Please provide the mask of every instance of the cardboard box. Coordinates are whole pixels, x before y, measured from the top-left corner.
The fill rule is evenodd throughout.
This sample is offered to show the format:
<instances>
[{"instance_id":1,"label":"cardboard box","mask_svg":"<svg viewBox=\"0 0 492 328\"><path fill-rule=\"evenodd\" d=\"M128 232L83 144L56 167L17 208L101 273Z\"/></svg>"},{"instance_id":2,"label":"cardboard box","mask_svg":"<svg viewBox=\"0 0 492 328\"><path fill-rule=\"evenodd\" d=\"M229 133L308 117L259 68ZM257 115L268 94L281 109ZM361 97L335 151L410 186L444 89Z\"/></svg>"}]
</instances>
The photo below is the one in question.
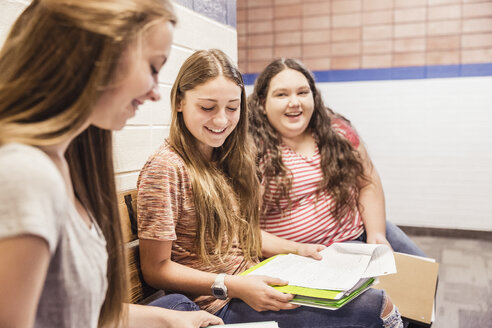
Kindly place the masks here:
<instances>
[{"instance_id":1,"label":"cardboard box","mask_svg":"<svg viewBox=\"0 0 492 328\"><path fill-rule=\"evenodd\" d=\"M419 325L430 327L434 318L434 304L437 285L437 281L439 264L430 259L394 252L397 271L398 273L379 277L380 282L372 288L384 289L390 296L393 303L396 304L402 316Z\"/></svg>"}]
</instances>

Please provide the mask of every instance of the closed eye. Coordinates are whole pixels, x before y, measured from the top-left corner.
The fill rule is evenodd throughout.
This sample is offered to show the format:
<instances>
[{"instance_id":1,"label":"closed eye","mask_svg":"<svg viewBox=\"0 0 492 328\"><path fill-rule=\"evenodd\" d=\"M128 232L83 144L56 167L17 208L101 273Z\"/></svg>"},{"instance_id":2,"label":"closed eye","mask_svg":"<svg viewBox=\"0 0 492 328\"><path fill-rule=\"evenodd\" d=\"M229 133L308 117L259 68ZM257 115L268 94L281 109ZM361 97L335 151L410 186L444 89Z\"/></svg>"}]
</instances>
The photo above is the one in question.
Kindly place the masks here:
<instances>
[{"instance_id":1,"label":"closed eye","mask_svg":"<svg viewBox=\"0 0 492 328\"><path fill-rule=\"evenodd\" d=\"M239 107L227 107L227 109L231 111L235 111L238 110Z\"/></svg>"},{"instance_id":2,"label":"closed eye","mask_svg":"<svg viewBox=\"0 0 492 328\"><path fill-rule=\"evenodd\" d=\"M158 74L158 70L152 65L150 65L151 73L152 75L156 75Z\"/></svg>"},{"instance_id":3,"label":"closed eye","mask_svg":"<svg viewBox=\"0 0 492 328\"><path fill-rule=\"evenodd\" d=\"M205 107L201 106L201 109L205 111L212 111L215 107L216 106L209 107Z\"/></svg>"}]
</instances>

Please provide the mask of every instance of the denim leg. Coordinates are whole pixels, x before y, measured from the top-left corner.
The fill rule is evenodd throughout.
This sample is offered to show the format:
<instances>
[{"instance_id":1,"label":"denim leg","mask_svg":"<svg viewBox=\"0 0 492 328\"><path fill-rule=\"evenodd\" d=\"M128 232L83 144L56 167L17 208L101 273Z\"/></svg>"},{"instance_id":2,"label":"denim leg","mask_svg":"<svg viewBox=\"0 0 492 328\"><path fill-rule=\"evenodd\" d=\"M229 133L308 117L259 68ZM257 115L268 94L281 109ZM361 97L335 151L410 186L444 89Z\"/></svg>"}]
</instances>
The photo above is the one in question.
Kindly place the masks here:
<instances>
[{"instance_id":1,"label":"denim leg","mask_svg":"<svg viewBox=\"0 0 492 328\"><path fill-rule=\"evenodd\" d=\"M386 220L386 237L392 247L394 251L402 253L420 256L425 257L426 255L401 229L394 224Z\"/></svg>"},{"instance_id":2,"label":"denim leg","mask_svg":"<svg viewBox=\"0 0 492 328\"><path fill-rule=\"evenodd\" d=\"M168 294L170 295L165 295L159 298L148 304L149 306L153 306L160 307L173 310L184 311L196 311L201 310L195 303L185 296L181 294Z\"/></svg>"},{"instance_id":3,"label":"denim leg","mask_svg":"<svg viewBox=\"0 0 492 328\"><path fill-rule=\"evenodd\" d=\"M215 315L221 317L226 324L265 321L276 321L280 328L357 328L371 328L382 327L382 320L380 316L382 312L382 308L385 303L385 295L383 291L374 289L370 289L340 309L336 310L330 310L304 306L292 310L270 311L257 312L239 299L234 299Z\"/></svg>"}]
</instances>

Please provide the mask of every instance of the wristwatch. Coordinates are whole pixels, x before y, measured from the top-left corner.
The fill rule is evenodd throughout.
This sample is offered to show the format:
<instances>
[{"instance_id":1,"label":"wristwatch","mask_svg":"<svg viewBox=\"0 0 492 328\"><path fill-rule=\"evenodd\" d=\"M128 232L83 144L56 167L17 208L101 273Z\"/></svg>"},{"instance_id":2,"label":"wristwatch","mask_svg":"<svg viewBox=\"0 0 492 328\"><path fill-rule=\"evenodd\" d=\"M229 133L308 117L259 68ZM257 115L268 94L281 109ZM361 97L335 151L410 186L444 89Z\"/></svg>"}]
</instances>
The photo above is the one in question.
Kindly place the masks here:
<instances>
[{"instance_id":1,"label":"wristwatch","mask_svg":"<svg viewBox=\"0 0 492 328\"><path fill-rule=\"evenodd\" d=\"M225 273L222 273L218 274L214 282L211 287L211 289L212 295L218 299L224 300L227 299L227 288L224 283L225 278L226 274Z\"/></svg>"}]
</instances>

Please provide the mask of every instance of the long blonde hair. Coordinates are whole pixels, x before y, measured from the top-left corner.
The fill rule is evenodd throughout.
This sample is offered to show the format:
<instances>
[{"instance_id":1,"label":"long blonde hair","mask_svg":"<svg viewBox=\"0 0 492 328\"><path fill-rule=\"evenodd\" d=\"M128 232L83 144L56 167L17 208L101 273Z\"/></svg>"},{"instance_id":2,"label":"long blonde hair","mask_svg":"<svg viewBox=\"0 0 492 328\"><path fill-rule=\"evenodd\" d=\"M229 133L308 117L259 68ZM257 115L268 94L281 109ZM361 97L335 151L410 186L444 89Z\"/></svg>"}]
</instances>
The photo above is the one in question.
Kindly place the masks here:
<instances>
[{"instance_id":1,"label":"long blonde hair","mask_svg":"<svg viewBox=\"0 0 492 328\"><path fill-rule=\"evenodd\" d=\"M244 85L241 74L229 58L219 49L197 51L185 61L180 70L171 91L172 121L169 140L170 144L186 163L192 184L196 215L198 236L195 241L196 252L205 262L209 262L211 255L217 255L221 258L231 247L235 237L247 260L252 261L261 255L261 239L259 225L259 182L256 175L253 149L248 134L248 117ZM182 114L178 109L187 92L220 75L223 76L241 87L240 119L236 127L221 147L214 148L211 162L205 159L197 150L197 141L186 127ZM206 236L212 243L212 249L207 249Z\"/></svg>"},{"instance_id":2,"label":"long blonde hair","mask_svg":"<svg viewBox=\"0 0 492 328\"><path fill-rule=\"evenodd\" d=\"M0 54L0 143L17 142L35 146L55 145L72 137L83 127L101 94L110 88L115 76L116 68L122 54L131 42L138 41L150 26L161 21L169 21L175 25L176 19L170 0L34 0L24 11L13 25ZM111 132L91 126L74 139L67 150L66 155L76 196L96 219L106 238L109 257L107 275L109 286L100 316L99 326L113 324L120 321L123 310L122 302L127 299L126 269L114 180Z\"/></svg>"}]
</instances>

